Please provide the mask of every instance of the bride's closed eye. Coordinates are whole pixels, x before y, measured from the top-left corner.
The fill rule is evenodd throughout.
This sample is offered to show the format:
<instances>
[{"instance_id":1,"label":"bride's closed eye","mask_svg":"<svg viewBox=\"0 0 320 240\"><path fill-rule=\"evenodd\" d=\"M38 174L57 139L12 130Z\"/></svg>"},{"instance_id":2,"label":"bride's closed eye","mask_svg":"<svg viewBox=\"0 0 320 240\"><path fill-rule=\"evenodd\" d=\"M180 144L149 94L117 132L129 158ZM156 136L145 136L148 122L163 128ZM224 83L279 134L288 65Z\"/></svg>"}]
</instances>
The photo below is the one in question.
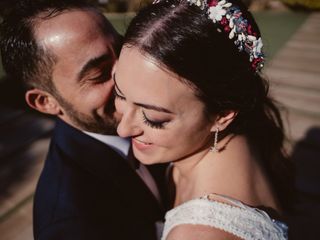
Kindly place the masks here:
<instances>
[{"instance_id":1,"label":"bride's closed eye","mask_svg":"<svg viewBox=\"0 0 320 240\"><path fill-rule=\"evenodd\" d=\"M170 121L168 120L162 120L158 121L149 119L146 115L144 111L142 111L143 121L145 124L153 128L158 129L164 129L165 125Z\"/></svg>"}]
</instances>

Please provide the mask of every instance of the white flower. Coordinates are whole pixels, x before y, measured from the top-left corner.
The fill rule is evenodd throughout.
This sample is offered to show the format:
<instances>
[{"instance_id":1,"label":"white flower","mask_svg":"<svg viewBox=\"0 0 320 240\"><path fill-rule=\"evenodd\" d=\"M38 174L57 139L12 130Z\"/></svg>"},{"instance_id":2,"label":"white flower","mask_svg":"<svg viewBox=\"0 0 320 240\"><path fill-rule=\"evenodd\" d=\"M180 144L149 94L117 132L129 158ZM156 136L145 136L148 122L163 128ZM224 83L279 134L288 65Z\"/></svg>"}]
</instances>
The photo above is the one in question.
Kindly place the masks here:
<instances>
[{"instance_id":1,"label":"white flower","mask_svg":"<svg viewBox=\"0 0 320 240\"><path fill-rule=\"evenodd\" d=\"M218 4L209 8L209 15L210 19L212 19L214 23L218 21L221 21L222 17L226 15L227 13L227 9L233 4L229 3L228 4L225 0L221 0L223 1L218 2Z\"/></svg>"},{"instance_id":2,"label":"white flower","mask_svg":"<svg viewBox=\"0 0 320 240\"><path fill-rule=\"evenodd\" d=\"M192 4L197 6L198 7L202 9L204 9L207 4L208 3L204 0L186 0L191 4L192 6Z\"/></svg>"},{"instance_id":3,"label":"white flower","mask_svg":"<svg viewBox=\"0 0 320 240\"><path fill-rule=\"evenodd\" d=\"M262 41L261 36L258 40L254 40L253 43L253 48L252 53L253 51L254 58L258 58L262 51L263 44Z\"/></svg>"},{"instance_id":4,"label":"white flower","mask_svg":"<svg viewBox=\"0 0 320 240\"><path fill-rule=\"evenodd\" d=\"M235 17L233 16L231 16L229 22L229 26L230 28L234 28L234 23Z\"/></svg>"},{"instance_id":5,"label":"white flower","mask_svg":"<svg viewBox=\"0 0 320 240\"><path fill-rule=\"evenodd\" d=\"M238 41L242 42L246 41L247 38L244 33L242 33L238 35Z\"/></svg>"},{"instance_id":6,"label":"white flower","mask_svg":"<svg viewBox=\"0 0 320 240\"><path fill-rule=\"evenodd\" d=\"M233 28L232 29L229 34L229 39L233 39L235 35L235 27Z\"/></svg>"},{"instance_id":7,"label":"white flower","mask_svg":"<svg viewBox=\"0 0 320 240\"><path fill-rule=\"evenodd\" d=\"M256 41L256 37L251 35L248 35L247 37L249 41L253 42Z\"/></svg>"}]
</instances>

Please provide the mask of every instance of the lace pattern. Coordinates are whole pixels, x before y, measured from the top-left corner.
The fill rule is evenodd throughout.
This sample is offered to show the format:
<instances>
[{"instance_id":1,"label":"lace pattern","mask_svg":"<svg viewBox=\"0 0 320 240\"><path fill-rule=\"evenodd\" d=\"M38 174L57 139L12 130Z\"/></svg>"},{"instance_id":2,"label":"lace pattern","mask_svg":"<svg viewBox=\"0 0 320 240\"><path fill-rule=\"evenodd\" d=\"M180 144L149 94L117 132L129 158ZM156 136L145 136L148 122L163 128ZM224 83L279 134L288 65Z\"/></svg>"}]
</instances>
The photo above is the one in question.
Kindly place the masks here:
<instances>
[{"instance_id":1,"label":"lace pattern","mask_svg":"<svg viewBox=\"0 0 320 240\"><path fill-rule=\"evenodd\" d=\"M234 205L224 203L210 199L207 195L205 197L189 201L169 211L166 215L166 220L163 233L161 240L165 240L171 230L175 227L182 224L193 224L210 226L228 232L246 240L260 240L264 239L273 240L287 240L287 226L282 222L271 219L265 211L250 207L236 200L225 197L222 197Z\"/></svg>"}]
</instances>

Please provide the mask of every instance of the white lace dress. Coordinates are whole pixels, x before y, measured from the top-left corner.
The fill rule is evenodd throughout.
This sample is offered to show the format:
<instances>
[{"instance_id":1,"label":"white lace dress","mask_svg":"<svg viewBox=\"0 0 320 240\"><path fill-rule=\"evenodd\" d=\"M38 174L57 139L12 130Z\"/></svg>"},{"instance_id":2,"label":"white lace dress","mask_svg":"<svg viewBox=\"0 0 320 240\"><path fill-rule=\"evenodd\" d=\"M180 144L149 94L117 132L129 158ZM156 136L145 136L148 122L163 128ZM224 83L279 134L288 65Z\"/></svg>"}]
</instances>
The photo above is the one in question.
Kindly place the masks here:
<instances>
[{"instance_id":1,"label":"white lace dress","mask_svg":"<svg viewBox=\"0 0 320 240\"><path fill-rule=\"evenodd\" d=\"M241 202L224 196L213 194L215 195L209 195L201 198L188 201L167 212L164 228L161 240L165 240L172 229L177 226L183 224L191 224L211 226L212 227L223 230L241 238L247 240L284 240L288 239L287 234L288 229L287 225L279 221L270 218L268 214L265 212L256 208L249 207ZM209 196L217 196L225 200L222 202L210 198ZM230 204L225 203L227 200Z\"/></svg>"}]
</instances>

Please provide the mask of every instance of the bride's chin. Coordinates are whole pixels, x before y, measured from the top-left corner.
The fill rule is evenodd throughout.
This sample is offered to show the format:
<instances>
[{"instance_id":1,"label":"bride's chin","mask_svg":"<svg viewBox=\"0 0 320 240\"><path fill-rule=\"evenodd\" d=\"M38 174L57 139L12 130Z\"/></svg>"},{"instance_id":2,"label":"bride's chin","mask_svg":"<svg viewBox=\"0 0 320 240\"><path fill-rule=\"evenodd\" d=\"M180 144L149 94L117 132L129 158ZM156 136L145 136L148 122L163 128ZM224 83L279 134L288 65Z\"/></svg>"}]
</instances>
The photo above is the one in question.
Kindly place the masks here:
<instances>
[{"instance_id":1,"label":"bride's chin","mask_svg":"<svg viewBox=\"0 0 320 240\"><path fill-rule=\"evenodd\" d=\"M144 165L151 165L160 163L162 163L153 158L149 156L150 157L146 156L141 156L138 152L137 154L134 150L134 154L137 160Z\"/></svg>"},{"instance_id":2,"label":"bride's chin","mask_svg":"<svg viewBox=\"0 0 320 240\"><path fill-rule=\"evenodd\" d=\"M138 161L144 165L152 165L157 163L151 163L153 162L140 160Z\"/></svg>"},{"instance_id":3,"label":"bride's chin","mask_svg":"<svg viewBox=\"0 0 320 240\"><path fill-rule=\"evenodd\" d=\"M153 164L152 161L149 160L152 160L151 157L146 156L142 156L139 154L135 153L135 152L134 150L134 154L137 160L141 163L145 165L149 165Z\"/></svg>"}]
</instances>

